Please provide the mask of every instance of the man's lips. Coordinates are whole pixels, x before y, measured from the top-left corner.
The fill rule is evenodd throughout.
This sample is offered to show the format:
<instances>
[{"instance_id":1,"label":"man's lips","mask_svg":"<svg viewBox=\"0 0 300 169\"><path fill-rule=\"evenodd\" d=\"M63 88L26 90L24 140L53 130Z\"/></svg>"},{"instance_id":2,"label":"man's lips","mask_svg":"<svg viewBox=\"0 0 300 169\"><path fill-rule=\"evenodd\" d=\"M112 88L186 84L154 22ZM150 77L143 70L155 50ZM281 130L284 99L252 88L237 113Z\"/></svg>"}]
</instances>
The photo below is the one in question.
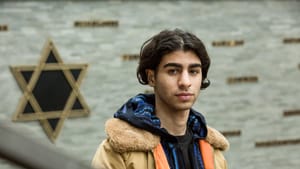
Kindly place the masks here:
<instances>
[{"instance_id":1,"label":"man's lips","mask_svg":"<svg viewBox=\"0 0 300 169\"><path fill-rule=\"evenodd\" d=\"M192 96L194 94L190 93L178 93L174 95L178 96Z\"/></svg>"},{"instance_id":2,"label":"man's lips","mask_svg":"<svg viewBox=\"0 0 300 169\"><path fill-rule=\"evenodd\" d=\"M193 95L192 93L179 93L174 95L177 96L179 99L183 101L187 101L191 99Z\"/></svg>"}]
</instances>

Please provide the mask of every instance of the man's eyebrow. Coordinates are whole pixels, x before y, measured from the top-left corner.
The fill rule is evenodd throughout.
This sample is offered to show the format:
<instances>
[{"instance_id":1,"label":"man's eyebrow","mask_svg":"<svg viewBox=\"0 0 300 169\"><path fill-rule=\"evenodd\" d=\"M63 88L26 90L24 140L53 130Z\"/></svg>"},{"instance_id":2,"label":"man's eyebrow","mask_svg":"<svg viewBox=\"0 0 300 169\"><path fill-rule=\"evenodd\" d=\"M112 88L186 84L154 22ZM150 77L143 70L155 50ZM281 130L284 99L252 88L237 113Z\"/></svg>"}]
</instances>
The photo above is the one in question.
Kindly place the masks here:
<instances>
[{"instance_id":1,"label":"man's eyebrow","mask_svg":"<svg viewBox=\"0 0 300 169\"><path fill-rule=\"evenodd\" d=\"M198 63L194 63L196 64L190 64L189 67L190 68L200 67L201 69L202 65Z\"/></svg>"},{"instance_id":2,"label":"man's eyebrow","mask_svg":"<svg viewBox=\"0 0 300 169\"><path fill-rule=\"evenodd\" d=\"M164 68L169 67L182 67L182 65L177 63L168 63L163 66Z\"/></svg>"},{"instance_id":3,"label":"man's eyebrow","mask_svg":"<svg viewBox=\"0 0 300 169\"><path fill-rule=\"evenodd\" d=\"M176 67L180 68L183 67L181 64L177 63L168 63L163 66L164 68L169 67ZM193 63L195 64L191 64L190 63L189 68L201 67L200 68L203 66L199 63Z\"/></svg>"}]
</instances>

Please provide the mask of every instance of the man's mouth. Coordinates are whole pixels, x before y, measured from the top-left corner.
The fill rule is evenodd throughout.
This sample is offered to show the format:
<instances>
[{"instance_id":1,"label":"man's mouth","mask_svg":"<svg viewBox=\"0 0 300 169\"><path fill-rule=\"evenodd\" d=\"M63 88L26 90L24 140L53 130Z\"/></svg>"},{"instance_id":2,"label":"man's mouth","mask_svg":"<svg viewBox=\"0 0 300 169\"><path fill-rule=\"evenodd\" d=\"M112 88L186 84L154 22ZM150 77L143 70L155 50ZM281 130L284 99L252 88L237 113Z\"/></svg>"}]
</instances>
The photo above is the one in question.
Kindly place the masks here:
<instances>
[{"instance_id":1,"label":"man's mouth","mask_svg":"<svg viewBox=\"0 0 300 169\"><path fill-rule=\"evenodd\" d=\"M189 101L193 96L193 94L191 93L179 93L174 96L176 96L180 99L178 100L185 101Z\"/></svg>"}]
</instances>

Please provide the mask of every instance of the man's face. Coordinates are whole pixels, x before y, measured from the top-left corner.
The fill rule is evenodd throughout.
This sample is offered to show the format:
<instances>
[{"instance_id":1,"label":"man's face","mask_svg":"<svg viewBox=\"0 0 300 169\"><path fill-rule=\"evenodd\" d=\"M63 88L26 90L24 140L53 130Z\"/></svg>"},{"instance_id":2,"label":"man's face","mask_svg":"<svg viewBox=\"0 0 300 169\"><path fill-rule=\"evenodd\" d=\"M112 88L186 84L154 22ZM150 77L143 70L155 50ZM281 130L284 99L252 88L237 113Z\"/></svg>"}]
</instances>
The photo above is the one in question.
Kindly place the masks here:
<instances>
[{"instance_id":1,"label":"man's face","mask_svg":"<svg viewBox=\"0 0 300 169\"><path fill-rule=\"evenodd\" d=\"M155 73L151 69L148 74L152 77L152 82L149 84L154 87L155 97L156 101L155 106L161 110L174 112L188 111L192 106L198 97L201 85L202 77L201 66L201 62L198 56L192 51L185 51L179 50L163 56L161 61Z\"/></svg>"}]
</instances>

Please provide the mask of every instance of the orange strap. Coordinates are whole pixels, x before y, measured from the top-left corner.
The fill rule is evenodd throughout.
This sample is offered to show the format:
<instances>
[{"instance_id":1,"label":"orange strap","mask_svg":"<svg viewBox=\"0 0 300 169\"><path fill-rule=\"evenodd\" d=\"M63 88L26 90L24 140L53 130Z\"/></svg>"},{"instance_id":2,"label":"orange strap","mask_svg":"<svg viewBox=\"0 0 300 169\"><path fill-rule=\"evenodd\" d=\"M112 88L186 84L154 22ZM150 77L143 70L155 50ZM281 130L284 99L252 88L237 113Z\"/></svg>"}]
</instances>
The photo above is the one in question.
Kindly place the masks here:
<instances>
[{"instance_id":1,"label":"orange strap","mask_svg":"<svg viewBox=\"0 0 300 169\"><path fill-rule=\"evenodd\" d=\"M204 164L204 168L207 169L214 169L214 161L213 152L212 148L210 144L204 140L199 140L200 149L202 156L202 157Z\"/></svg>"},{"instance_id":2,"label":"orange strap","mask_svg":"<svg viewBox=\"0 0 300 169\"><path fill-rule=\"evenodd\" d=\"M210 144L204 140L199 140L200 149L202 156L202 157L204 164L204 168L207 169L214 169L214 163L213 152L212 148ZM167 159L161 144L158 144L154 150L153 151L154 158L155 162L155 165L156 169L170 169L168 163Z\"/></svg>"},{"instance_id":3,"label":"orange strap","mask_svg":"<svg viewBox=\"0 0 300 169\"><path fill-rule=\"evenodd\" d=\"M155 167L157 169L169 169L169 167L167 159L161 144L158 144L154 150L153 155L154 153Z\"/></svg>"}]
</instances>

